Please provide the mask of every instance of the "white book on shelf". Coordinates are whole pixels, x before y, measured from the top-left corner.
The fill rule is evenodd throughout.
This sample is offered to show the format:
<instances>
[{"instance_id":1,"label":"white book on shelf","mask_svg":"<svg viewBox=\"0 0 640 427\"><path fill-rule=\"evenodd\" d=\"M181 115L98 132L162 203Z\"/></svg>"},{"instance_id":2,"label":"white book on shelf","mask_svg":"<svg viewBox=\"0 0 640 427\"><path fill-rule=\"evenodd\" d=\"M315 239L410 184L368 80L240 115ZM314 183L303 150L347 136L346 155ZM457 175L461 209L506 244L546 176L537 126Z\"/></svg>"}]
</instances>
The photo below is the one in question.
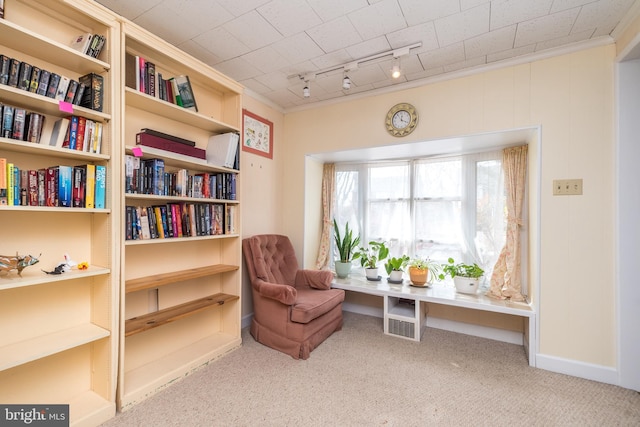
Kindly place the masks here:
<instances>
[{"instance_id":1,"label":"white book on shelf","mask_svg":"<svg viewBox=\"0 0 640 427\"><path fill-rule=\"evenodd\" d=\"M68 131L70 120L69 118L60 118L54 123L53 128L49 142L50 146L58 147L62 147L65 137ZM44 139L41 140L44 141Z\"/></svg>"},{"instance_id":2,"label":"white book on shelf","mask_svg":"<svg viewBox=\"0 0 640 427\"><path fill-rule=\"evenodd\" d=\"M214 135L209 138L206 153L207 162L214 165L233 168L239 143L239 135L236 133L230 132L225 134Z\"/></svg>"}]
</instances>

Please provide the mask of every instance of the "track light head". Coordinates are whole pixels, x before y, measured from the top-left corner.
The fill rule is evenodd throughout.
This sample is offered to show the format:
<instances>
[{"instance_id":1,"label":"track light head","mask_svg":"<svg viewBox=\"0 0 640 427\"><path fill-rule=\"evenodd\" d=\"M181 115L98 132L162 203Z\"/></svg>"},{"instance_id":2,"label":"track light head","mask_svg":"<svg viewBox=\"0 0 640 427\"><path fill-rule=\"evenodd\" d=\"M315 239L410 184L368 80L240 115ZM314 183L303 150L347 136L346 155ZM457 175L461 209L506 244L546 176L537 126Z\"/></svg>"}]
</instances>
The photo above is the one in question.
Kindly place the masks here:
<instances>
[{"instance_id":1,"label":"track light head","mask_svg":"<svg viewBox=\"0 0 640 427\"><path fill-rule=\"evenodd\" d=\"M309 98L310 96L310 89L307 81L306 84L304 88L303 89L303 97L305 98Z\"/></svg>"},{"instance_id":2,"label":"track light head","mask_svg":"<svg viewBox=\"0 0 640 427\"><path fill-rule=\"evenodd\" d=\"M348 75L345 74L344 79L343 77L342 88L345 90L349 90L351 86L351 81Z\"/></svg>"},{"instance_id":3,"label":"track light head","mask_svg":"<svg viewBox=\"0 0 640 427\"><path fill-rule=\"evenodd\" d=\"M394 64L391 70L391 74L392 78L396 79L400 77L401 73L401 71L399 63L399 59L398 57L394 57Z\"/></svg>"}]
</instances>

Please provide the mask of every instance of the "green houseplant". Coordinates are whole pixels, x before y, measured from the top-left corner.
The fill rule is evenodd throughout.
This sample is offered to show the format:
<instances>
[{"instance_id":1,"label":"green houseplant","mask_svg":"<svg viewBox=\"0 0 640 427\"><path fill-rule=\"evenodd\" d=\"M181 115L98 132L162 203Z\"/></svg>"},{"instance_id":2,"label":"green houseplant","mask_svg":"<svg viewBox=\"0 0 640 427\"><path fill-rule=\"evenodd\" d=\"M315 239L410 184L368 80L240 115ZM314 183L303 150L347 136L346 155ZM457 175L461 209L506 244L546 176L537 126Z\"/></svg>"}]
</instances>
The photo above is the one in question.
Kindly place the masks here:
<instances>
[{"instance_id":1,"label":"green houseplant","mask_svg":"<svg viewBox=\"0 0 640 427\"><path fill-rule=\"evenodd\" d=\"M360 259L361 266L365 268L367 279L378 279L378 262L383 260L388 257L389 250L384 242L370 241L367 248L361 247L354 254L353 259Z\"/></svg>"},{"instance_id":2,"label":"green houseplant","mask_svg":"<svg viewBox=\"0 0 640 427\"><path fill-rule=\"evenodd\" d=\"M360 242L360 236L354 236L353 230L350 229L348 222L345 225L344 231L342 234L339 228L337 222L334 217L333 223L334 227L334 242L338 257L335 261L336 274L340 278L345 278L350 273L352 257L354 251Z\"/></svg>"},{"instance_id":3,"label":"green houseplant","mask_svg":"<svg viewBox=\"0 0 640 427\"><path fill-rule=\"evenodd\" d=\"M398 257L390 257L384 265L387 273L389 277L389 281L394 282L401 282L404 269L407 265L410 259L408 256L403 254L402 256Z\"/></svg>"},{"instance_id":4,"label":"green houseplant","mask_svg":"<svg viewBox=\"0 0 640 427\"><path fill-rule=\"evenodd\" d=\"M484 270L475 263L471 264L461 263L456 263L453 258L449 258L447 263L442 265L443 274L442 272L439 278L444 279L446 275L450 276L453 280L457 291L461 293L474 294L476 293L479 285L479 279L484 275Z\"/></svg>"},{"instance_id":5,"label":"green houseplant","mask_svg":"<svg viewBox=\"0 0 640 427\"><path fill-rule=\"evenodd\" d=\"M431 283L440 277L438 275L441 269L440 264L428 258L412 258L408 263L408 267L411 283L415 286L426 286L427 282Z\"/></svg>"}]
</instances>

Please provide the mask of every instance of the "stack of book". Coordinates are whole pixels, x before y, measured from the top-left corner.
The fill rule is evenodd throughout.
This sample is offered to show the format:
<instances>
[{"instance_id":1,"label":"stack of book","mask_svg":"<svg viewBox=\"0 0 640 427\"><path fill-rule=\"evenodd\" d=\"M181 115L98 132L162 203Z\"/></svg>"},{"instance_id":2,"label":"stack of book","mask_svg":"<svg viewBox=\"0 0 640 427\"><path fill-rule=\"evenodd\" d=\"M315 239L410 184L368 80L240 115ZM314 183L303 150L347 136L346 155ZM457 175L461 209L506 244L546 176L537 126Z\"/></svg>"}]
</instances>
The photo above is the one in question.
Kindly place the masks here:
<instances>
[{"instance_id":1,"label":"stack of book","mask_svg":"<svg viewBox=\"0 0 640 427\"><path fill-rule=\"evenodd\" d=\"M198 110L192 86L189 77L185 75L180 75L165 79L162 73L157 70L154 62L148 60L143 57L126 53L125 60L125 82L126 86L151 96L197 112Z\"/></svg>"},{"instance_id":2,"label":"stack of book","mask_svg":"<svg viewBox=\"0 0 640 427\"><path fill-rule=\"evenodd\" d=\"M22 169L17 165L4 158L0 158L0 205L21 206L37 206L60 207L91 208L105 209L106 199L106 167L102 165L87 164L74 166L60 165L34 170Z\"/></svg>"},{"instance_id":3,"label":"stack of book","mask_svg":"<svg viewBox=\"0 0 640 427\"><path fill-rule=\"evenodd\" d=\"M93 73L81 76L76 80L41 68L21 60L0 54L0 83L13 87L65 102L99 111L103 110L103 76Z\"/></svg>"},{"instance_id":4,"label":"stack of book","mask_svg":"<svg viewBox=\"0 0 640 427\"><path fill-rule=\"evenodd\" d=\"M143 128L140 133L136 134L136 144L155 148L171 152L185 155L199 159L206 159L206 151L202 149L195 147L195 142L190 140L157 131L152 129Z\"/></svg>"},{"instance_id":5,"label":"stack of book","mask_svg":"<svg viewBox=\"0 0 640 427\"><path fill-rule=\"evenodd\" d=\"M104 46L106 41L106 37L99 34L83 33L74 38L69 46L78 51L94 58L98 58Z\"/></svg>"}]
</instances>

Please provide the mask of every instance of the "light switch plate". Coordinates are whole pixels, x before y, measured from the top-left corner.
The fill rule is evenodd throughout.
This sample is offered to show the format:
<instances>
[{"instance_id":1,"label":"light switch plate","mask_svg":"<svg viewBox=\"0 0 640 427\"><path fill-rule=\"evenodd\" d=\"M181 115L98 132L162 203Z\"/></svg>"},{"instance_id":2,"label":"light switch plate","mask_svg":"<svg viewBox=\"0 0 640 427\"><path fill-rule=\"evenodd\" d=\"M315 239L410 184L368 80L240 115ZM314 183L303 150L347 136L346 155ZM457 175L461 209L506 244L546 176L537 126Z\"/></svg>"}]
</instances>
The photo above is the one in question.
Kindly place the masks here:
<instances>
[{"instance_id":1,"label":"light switch plate","mask_svg":"<svg viewBox=\"0 0 640 427\"><path fill-rule=\"evenodd\" d=\"M565 179L563 180L553 180L553 195L583 195L583 179Z\"/></svg>"}]
</instances>

